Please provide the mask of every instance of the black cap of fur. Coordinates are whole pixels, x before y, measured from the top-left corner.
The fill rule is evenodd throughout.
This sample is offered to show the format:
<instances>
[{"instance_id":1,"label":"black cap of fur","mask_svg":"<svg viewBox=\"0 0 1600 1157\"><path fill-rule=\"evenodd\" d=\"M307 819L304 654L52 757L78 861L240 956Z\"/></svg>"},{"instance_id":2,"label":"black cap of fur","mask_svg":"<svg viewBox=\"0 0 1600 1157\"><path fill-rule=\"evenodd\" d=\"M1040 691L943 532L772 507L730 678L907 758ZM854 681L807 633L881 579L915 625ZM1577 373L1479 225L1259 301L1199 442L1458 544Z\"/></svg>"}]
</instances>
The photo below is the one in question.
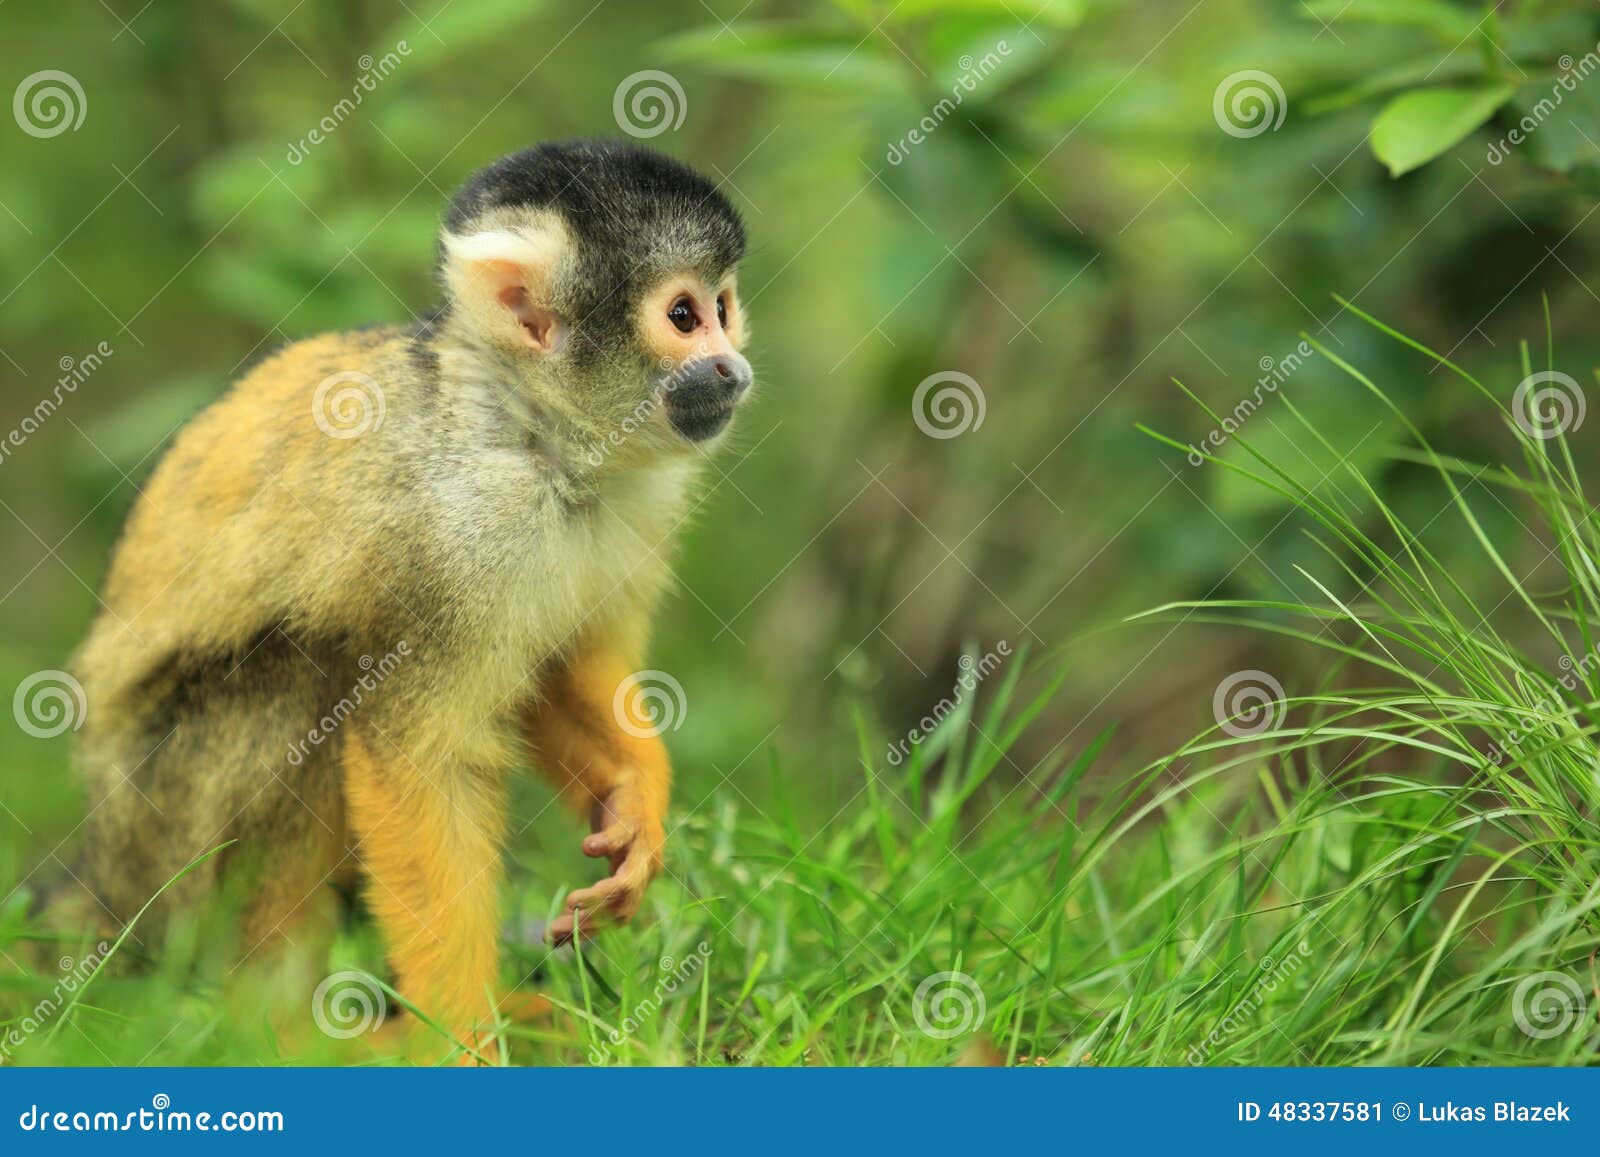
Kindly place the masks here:
<instances>
[{"instance_id":1,"label":"black cap of fur","mask_svg":"<svg viewBox=\"0 0 1600 1157\"><path fill-rule=\"evenodd\" d=\"M469 234L480 217L499 207L550 209L559 212L577 241L577 274L568 303L580 328L604 342L604 331L617 331L639 296L665 276L689 268L713 284L737 265L745 253L746 233L736 209L711 181L674 159L635 144L608 140L577 140L541 144L503 158L475 173L452 199L443 222L447 232Z\"/></svg>"}]
</instances>

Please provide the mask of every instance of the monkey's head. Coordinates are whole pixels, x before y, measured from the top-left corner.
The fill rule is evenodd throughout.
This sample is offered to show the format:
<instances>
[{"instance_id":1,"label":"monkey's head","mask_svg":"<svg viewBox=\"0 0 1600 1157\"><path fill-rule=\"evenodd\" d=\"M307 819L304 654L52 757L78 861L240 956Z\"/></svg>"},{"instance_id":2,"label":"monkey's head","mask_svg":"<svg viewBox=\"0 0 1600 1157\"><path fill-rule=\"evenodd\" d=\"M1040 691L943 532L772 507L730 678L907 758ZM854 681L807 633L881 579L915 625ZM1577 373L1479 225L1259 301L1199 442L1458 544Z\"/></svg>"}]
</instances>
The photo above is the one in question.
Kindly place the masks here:
<instances>
[{"instance_id":1,"label":"monkey's head","mask_svg":"<svg viewBox=\"0 0 1600 1157\"><path fill-rule=\"evenodd\" d=\"M680 453L720 435L753 380L750 365L739 352L747 331L736 288L736 271L745 249L745 231L735 208L711 182L675 160L635 145L603 140L543 144L501 159L473 175L450 202L441 237L441 274L447 299L443 328L493 365L498 377L514 386L534 412L582 446L611 445L622 455Z\"/></svg>"}]
</instances>

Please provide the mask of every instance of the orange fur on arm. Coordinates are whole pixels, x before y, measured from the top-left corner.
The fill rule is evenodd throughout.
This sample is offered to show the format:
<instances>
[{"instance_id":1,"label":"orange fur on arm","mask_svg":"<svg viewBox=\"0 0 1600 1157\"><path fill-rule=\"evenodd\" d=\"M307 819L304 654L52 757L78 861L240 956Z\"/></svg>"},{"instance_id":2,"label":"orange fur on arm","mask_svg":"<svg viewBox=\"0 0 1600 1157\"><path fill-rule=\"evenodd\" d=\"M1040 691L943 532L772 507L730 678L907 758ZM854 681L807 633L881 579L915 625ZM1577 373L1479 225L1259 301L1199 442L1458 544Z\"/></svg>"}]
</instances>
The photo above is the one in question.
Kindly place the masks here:
<instances>
[{"instance_id":1,"label":"orange fur on arm","mask_svg":"<svg viewBox=\"0 0 1600 1157\"><path fill-rule=\"evenodd\" d=\"M650 720L637 718L636 698L629 693L633 683L633 666L613 655L598 654L562 665L546 677L540 700L523 713L523 733L541 770L573 807L585 815L619 788L636 788L656 822L664 819L670 792L670 764L665 746L653 730Z\"/></svg>"}]
</instances>

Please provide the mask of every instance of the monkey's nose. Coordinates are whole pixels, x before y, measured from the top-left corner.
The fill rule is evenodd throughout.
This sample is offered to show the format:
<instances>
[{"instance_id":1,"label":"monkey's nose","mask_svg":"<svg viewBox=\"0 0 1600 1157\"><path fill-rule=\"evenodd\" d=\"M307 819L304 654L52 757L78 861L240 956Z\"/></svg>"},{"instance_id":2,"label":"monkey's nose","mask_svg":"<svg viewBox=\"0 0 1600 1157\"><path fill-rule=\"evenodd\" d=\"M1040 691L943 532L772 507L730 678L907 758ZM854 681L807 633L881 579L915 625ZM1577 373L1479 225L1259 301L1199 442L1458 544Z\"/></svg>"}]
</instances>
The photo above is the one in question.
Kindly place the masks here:
<instances>
[{"instance_id":1,"label":"monkey's nose","mask_svg":"<svg viewBox=\"0 0 1600 1157\"><path fill-rule=\"evenodd\" d=\"M735 352L687 363L681 372L687 375L705 375L706 363L710 363L709 369L723 384L725 389L730 390L735 398L749 387L753 375L748 362Z\"/></svg>"},{"instance_id":2,"label":"monkey's nose","mask_svg":"<svg viewBox=\"0 0 1600 1157\"><path fill-rule=\"evenodd\" d=\"M668 418L678 431L692 440L698 441L713 436L726 426L736 403L751 385L753 374L748 362L740 355L731 352L696 359L685 364L676 371L667 385L665 396Z\"/></svg>"},{"instance_id":3,"label":"monkey's nose","mask_svg":"<svg viewBox=\"0 0 1600 1157\"><path fill-rule=\"evenodd\" d=\"M735 400L751 385L753 374L750 365L741 355L731 352L694 359L681 366L669 384L669 392L699 402L719 401L730 402Z\"/></svg>"}]
</instances>

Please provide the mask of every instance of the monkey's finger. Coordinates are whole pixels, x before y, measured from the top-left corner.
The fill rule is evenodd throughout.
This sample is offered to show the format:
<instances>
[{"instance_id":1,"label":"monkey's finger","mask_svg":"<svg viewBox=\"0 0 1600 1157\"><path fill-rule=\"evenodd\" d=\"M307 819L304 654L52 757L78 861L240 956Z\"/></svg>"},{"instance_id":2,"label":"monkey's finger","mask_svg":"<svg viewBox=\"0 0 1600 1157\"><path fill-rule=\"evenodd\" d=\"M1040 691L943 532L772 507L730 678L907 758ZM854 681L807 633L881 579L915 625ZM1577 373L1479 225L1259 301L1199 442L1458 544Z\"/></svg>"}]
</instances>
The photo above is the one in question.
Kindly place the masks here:
<instances>
[{"instance_id":1,"label":"monkey's finger","mask_svg":"<svg viewBox=\"0 0 1600 1157\"><path fill-rule=\"evenodd\" d=\"M559 947L568 944L573 940L577 926L576 914L563 914L554 920L546 929L545 936L546 942L555 947Z\"/></svg>"},{"instance_id":2,"label":"monkey's finger","mask_svg":"<svg viewBox=\"0 0 1600 1157\"><path fill-rule=\"evenodd\" d=\"M615 900L609 898L622 896L623 892L613 876L592 888L573 893L568 900L568 910L554 920L546 931L546 941L557 947L570 943L579 929L587 939L599 931L606 923L626 919L637 903L620 911Z\"/></svg>"},{"instance_id":3,"label":"monkey's finger","mask_svg":"<svg viewBox=\"0 0 1600 1157\"><path fill-rule=\"evenodd\" d=\"M633 823L623 820L585 838L582 844L584 854L596 858L617 855L627 850L637 836L637 828Z\"/></svg>"},{"instance_id":4,"label":"monkey's finger","mask_svg":"<svg viewBox=\"0 0 1600 1157\"><path fill-rule=\"evenodd\" d=\"M648 877L644 858L631 854L620 871L588 888L576 891L569 896L568 904L569 910L600 913L627 920L637 909Z\"/></svg>"},{"instance_id":5,"label":"monkey's finger","mask_svg":"<svg viewBox=\"0 0 1600 1157\"><path fill-rule=\"evenodd\" d=\"M602 880L591 887L574 891L568 898L567 906L569 911L597 914L616 911L619 904L624 902L627 894L634 889L630 882L618 874Z\"/></svg>"},{"instance_id":6,"label":"monkey's finger","mask_svg":"<svg viewBox=\"0 0 1600 1157\"><path fill-rule=\"evenodd\" d=\"M640 907L644 893L653 875L653 853L643 843L636 841L630 847L611 879L619 883L613 891L606 909L619 921L625 921L631 918Z\"/></svg>"},{"instance_id":7,"label":"monkey's finger","mask_svg":"<svg viewBox=\"0 0 1600 1157\"><path fill-rule=\"evenodd\" d=\"M546 932L546 939L553 946L559 947L571 943L580 930L585 940L591 939L604 924L597 911L578 908L565 912L552 921Z\"/></svg>"},{"instance_id":8,"label":"monkey's finger","mask_svg":"<svg viewBox=\"0 0 1600 1157\"><path fill-rule=\"evenodd\" d=\"M639 908L645 888L653 874L653 852L636 840L622 858L622 863L614 874L587 888L576 890L568 896L565 912L553 922L547 932L547 940L557 946L570 942L576 929L581 927L585 934L590 934L607 918L619 922L628 920Z\"/></svg>"}]
</instances>

